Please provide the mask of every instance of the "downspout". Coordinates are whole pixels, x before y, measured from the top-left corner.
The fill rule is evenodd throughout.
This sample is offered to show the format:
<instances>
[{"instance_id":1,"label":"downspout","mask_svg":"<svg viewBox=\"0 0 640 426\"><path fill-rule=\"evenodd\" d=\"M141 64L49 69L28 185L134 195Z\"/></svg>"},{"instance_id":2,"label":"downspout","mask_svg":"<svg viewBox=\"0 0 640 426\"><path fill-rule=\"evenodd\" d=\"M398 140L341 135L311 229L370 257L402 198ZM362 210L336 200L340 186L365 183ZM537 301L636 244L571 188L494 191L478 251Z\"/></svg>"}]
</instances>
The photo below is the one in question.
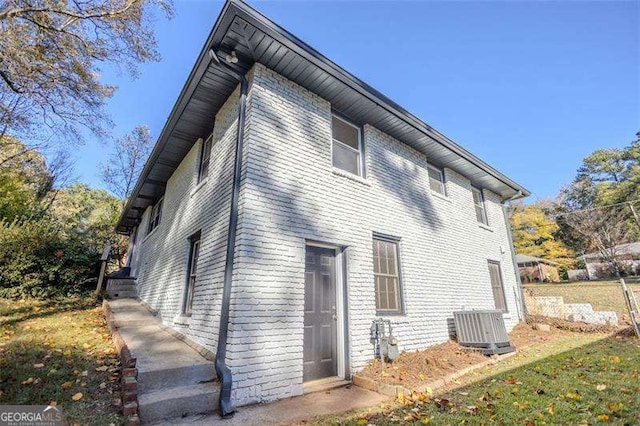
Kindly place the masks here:
<instances>
[{"instance_id":1,"label":"downspout","mask_svg":"<svg viewBox=\"0 0 640 426\"><path fill-rule=\"evenodd\" d=\"M517 263L515 254L515 250L512 231L510 222L508 218L507 210L506 205L504 205L505 202L514 200L523 197L522 192L518 191L516 195L510 198L502 200L503 202L502 209L509 242L510 250L514 271L516 278L518 290L518 296L520 300L520 304L522 309L522 318L520 318L521 322L527 314L527 309L524 301L523 288Z\"/></svg>"},{"instance_id":2,"label":"downspout","mask_svg":"<svg viewBox=\"0 0 640 426\"><path fill-rule=\"evenodd\" d=\"M238 215L239 194L242 166L245 119L246 101L248 82L245 76L235 71L225 63L221 62L212 48L208 53L220 70L240 80L240 96L238 118L238 124L233 177L230 216L228 232L223 288L218 340L215 363L216 372L221 384L219 400L219 408L222 418L234 415L235 409L231 401L231 393L233 380L231 371L226 364L226 350L228 334L231 291L234 262Z\"/></svg>"}]
</instances>

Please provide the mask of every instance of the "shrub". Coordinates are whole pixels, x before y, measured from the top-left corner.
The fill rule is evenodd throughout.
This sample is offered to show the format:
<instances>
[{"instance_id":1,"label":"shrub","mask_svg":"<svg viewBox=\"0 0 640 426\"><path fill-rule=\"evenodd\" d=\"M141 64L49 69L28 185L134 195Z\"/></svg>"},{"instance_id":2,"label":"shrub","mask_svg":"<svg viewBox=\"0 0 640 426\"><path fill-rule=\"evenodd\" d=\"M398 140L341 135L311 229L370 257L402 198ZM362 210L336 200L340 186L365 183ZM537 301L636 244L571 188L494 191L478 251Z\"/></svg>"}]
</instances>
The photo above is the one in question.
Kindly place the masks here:
<instances>
[{"instance_id":1,"label":"shrub","mask_svg":"<svg viewBox=\"0 0 640 426\"><path fill-rule=\"evenodd\" d=\"M0 222L0 296L13 298L26 297L48 298L52 296L82 292L83 282L90 277L96 277L99 253L84 244L82 238L64 232L59 225L46 216L41 218L15 220L11 222Z\"/></svg>"}]
</instances>

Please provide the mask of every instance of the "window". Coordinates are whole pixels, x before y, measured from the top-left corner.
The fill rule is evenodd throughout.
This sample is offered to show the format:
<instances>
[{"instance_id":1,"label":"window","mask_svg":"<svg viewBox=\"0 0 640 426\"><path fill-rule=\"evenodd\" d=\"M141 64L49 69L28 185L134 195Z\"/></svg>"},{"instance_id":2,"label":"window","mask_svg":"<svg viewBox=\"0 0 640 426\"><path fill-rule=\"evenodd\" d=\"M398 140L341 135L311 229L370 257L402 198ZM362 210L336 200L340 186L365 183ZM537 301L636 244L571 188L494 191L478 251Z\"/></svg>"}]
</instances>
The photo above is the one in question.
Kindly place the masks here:
<instances>
[{"instance_id":1,"label":"window","mask_svg":"<svg viewBox=\"0 0 640 426\"><path fill-rule=\"evenodd\" d=\"M483 224L487 225L488 223L485 208L484 202L484 198L481 190L477 188L472 187L473 200L474 202L477 221Z\"/></svg>"},{"instance_id":2,"label":"window","mask_svg":"<svg viewBox=\"0 0 640 426\"><path fill-rule=\"evenodd\" d=\"M213 132L202 144L198 174L198 183L200 182L208 176L208 173L210 161L210 156L212 144L213 136Z\"/></svg>"},{"instance_id":3,"label":"window","mask_svg":"<svg viewBox=\"0 0 640 426\"><path fill-rule=\"evenodd\" d=\"M446 195L444 181L444 174L442 170L428 164L429 184L431 190L438 193L442 195Z\"/></svg>"},{"instance_id":4,"label":"window","mask_svg":"<svg viewBox=\"0 0 640 426\"><path fill-rule=\"evenodd\" d=\"M362 152L361 133L359 128L334 115L332 119L332 163L334 167L362 177Z\"/></svg>"},{"instance_id":5,"label":"window","mask_svg":"<svg viewBox=\"0 0 640 426\"><path fill-rule=\"evenodd\" d=\"M489 261L488 264L492 290L496 309L505 312L507 311L502 275L500 270L500 266L499 262Z\"/></svg>"},{"instance_id":6,"label":"window","mask_svg":"<svg viewBox=\"0 0 640 426\"><path fill-rule=\"evenodd\" d=\"M376 310L380 313L390 314L402 312L401 287L398 256L398 242L390 239L377 237L373 238L373 252L375 291Z\"/></svg>"},{"instance_id":7,"label":"window","mask_svg":"<svg viewBox=\"0 0 640 426\"><path fill-rule=\"evenodd\" d=\"M160 198L158 202L153 206L150 217L148 228L148 234L152 232L156 228L157 228L160 223L162 210L163 198Z\"/></svg>"},{"instance_id":8,"label":"window","mask_svg":"<svg viewBox=\"0 0 640 426\"><path fill-rule=\"evenodd\" d=\"M190 249L188 265L188 273L183 308L183 315L191 315L192 311L193 298L197 272L198 259L200 246L200 234L198 233L190 238Z\"/></svg>"}]
</instances>

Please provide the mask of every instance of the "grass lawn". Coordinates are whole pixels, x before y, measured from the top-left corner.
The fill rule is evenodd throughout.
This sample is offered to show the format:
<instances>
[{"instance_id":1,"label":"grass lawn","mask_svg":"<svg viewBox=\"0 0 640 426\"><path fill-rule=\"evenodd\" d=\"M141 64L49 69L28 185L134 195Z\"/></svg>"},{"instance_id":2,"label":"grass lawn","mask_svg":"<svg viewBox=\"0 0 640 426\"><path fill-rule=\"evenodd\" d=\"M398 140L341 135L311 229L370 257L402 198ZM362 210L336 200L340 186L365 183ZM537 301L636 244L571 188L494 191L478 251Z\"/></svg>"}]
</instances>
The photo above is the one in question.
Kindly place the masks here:
<instances>
[{"instance_id":1,"label":"grass lawn","mask_svg":"<svg viewBox=\"0 0 640 426\"><path fill-rule=\"evenodd\" d=\"M25 404L44 405L54 402L61 407L67 424L95 424L99 425L122 424L123 420L113 405L114 399L120 396L115 389L119 379L118 359L101 309L91 299L67 298L55 301L40 301L26 300L18 301L0 300L0 404Z\"/></svg>"},{"instance_id":2,"label":"grass lawn","mask_svg":"<svg viewBox=\"0 0 640 426\"><path fill-rule=\"evenodd\" d=\"M593 305L594 310L605 310L614 311L620 314L625 314L628 318L628 313L620 285L618 281L587 281L562 284L526 284L524 288L533 292L534 296L563 296L565 303L589 303ZM626 280L629 287L635 291L637 296L640 297L640 284L635 280Z\"/></svg>"},{"instance_id":3,"label":"grass lawn","mask_svg":"<svg viewBox=\"0 0 640 426\"><path fill-rule=\"evenodd\" d=\"M571 333L549 342L524 349L517 355L498 364L462 377L458 383L433 395L418 394L390 405L336 417L321 418L314 420L319 424L336 423L340 424L375 425L408 423L444 425L473 424L507 424L530 425L557 424L640 424L640 342L634 338L621 338Z\"/></svg>"}]
</instances>

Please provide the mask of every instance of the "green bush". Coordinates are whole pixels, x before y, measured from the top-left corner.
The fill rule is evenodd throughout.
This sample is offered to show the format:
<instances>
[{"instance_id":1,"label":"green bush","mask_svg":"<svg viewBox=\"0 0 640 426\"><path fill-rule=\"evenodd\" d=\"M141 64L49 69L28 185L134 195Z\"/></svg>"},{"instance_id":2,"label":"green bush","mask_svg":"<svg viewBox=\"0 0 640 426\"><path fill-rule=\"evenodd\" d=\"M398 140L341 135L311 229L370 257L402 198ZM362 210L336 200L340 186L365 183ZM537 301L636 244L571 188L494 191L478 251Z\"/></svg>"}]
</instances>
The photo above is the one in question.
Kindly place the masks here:
<instances>
[{"instance_id":1,"label":"green bush","mask_svg":"<svg viewBox=\"0 0 640 426\"><path fill-rule=\"evenodd\" d=\"M10 223L0 221L0 297L11 298L29 297L44 298L82 292L84 282L89 278L96 277L99 255L94 248L88 247L80 236L64 232L56 222L45 216L44 218L15 220Z\"/></svg>"}]
</instances>

